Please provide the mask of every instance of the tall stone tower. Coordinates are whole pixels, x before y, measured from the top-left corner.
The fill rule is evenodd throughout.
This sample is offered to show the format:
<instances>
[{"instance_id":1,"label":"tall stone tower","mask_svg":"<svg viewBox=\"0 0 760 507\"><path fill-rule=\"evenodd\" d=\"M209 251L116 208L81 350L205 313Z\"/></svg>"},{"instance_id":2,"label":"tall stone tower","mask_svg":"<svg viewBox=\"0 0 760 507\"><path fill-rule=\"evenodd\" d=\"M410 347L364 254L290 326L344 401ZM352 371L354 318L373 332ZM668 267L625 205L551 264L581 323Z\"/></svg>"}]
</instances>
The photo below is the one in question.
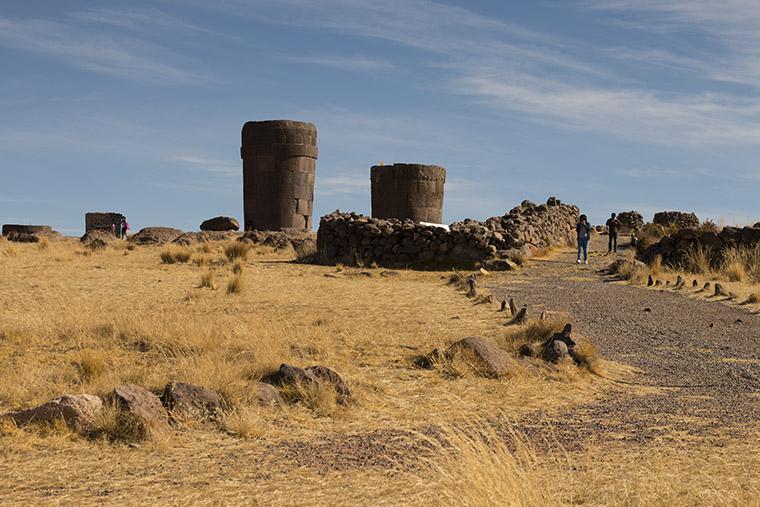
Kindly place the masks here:
<instances>
[{"instance_id":1,"label":"tall stone tower","mask_svg":"<svg viewBox=\"0 0 760 507\"><path fill-rule=\"evenodd\" d=\"M280 230L285 228L310 229L312 225L312 211L317 155L317 131L314 124L287 120L246 122L242 130L241 157L243 161L244 229L271 230Z\"/></svg>"},{"instance_id":2,"label":"tall stone tower","mask_svg":"<svg viewBox=\"0 0 760 507\"><path fill-rule=\"evenodd\" d=\"M391 165L372 166L371 171L371 186L372 216L376 218L387 218L410 219L420 222L441 223L446 171L443 167L431 165L409 164L395 164Z\"/></svg>"}]
</instances>

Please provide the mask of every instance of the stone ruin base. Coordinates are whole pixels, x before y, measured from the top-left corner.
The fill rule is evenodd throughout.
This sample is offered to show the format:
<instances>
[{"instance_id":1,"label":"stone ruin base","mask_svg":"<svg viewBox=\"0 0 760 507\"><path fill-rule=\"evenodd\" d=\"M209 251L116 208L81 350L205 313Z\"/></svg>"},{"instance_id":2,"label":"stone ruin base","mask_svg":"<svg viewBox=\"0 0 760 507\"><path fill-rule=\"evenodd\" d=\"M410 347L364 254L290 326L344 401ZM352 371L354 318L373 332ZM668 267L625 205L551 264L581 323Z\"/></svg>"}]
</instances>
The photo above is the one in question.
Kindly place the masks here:
<instances>
[{"instance_id":1,"label":"stone ruin base","mask_svg":"<svg viewBox=\"0 0 760 507\"><path fill-rule=\"evenodd\" d=\"M423 267L470 267L501 259L531 256L537 249L574 243L575 229L579 213L577 207L563 204L555 198L550 198L546 204L539 205L526 201L503 216L491 218L483 222L468 220L452 224L449 228L406 220L369 218L356 213L342 213L338 211L321 218L317 241L317 260L327 264L374 264L390 267L406 266Z\"/></svg>"},{"instance_id":2,"label":"stone ruin base","mask_svg":"<svg viewBox=\"0 0 760 507\"><path fill-rule=\"evenodd\" d=\"M45 225L31 225L5 224L2 228L2 236L10 241L26 243L37 243L43 238L50 240L57 240L61 238L60 234L52 229L52 227Z\"/></svg>"}]
</instances>

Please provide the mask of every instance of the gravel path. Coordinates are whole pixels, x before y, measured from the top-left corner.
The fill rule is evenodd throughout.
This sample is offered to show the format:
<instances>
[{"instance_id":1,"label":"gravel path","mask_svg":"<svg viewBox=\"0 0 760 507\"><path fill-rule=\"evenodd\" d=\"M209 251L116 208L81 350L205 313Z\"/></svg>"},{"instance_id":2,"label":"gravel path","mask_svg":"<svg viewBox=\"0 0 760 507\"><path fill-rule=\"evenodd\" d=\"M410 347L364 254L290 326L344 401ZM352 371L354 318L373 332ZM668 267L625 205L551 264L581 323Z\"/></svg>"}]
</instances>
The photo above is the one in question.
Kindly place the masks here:
<instances>
[{"instance_id":1,"label":"gravel path","mask_svg":"<svg viewBox=\"0 0 760 507\"><path fill-rule=\"evenodd\" d=\"M737 306L730 306L714 300L689 298L686 293L693 290L650 290L617 283L599 272L614 258L594 257L590 266L577 266L571 253L566 253L553 260L534 263L516 284L511 278L502 286L489 287L499 299L513 297L518 305L526 304L535 316L543 309L568 312L574 321L574 331L592 340L604 357L636 367L641 372L630 381L636 385L660 388L639 396L626 391L616 391L602 402L577 407L563 414L546 415L559 425L559 431L582 435L615 435L616 439L641 441L666 435L708 436L721 434L728 427L739 430L760 422L760 316Z\"/></svg>"}]
</instances>

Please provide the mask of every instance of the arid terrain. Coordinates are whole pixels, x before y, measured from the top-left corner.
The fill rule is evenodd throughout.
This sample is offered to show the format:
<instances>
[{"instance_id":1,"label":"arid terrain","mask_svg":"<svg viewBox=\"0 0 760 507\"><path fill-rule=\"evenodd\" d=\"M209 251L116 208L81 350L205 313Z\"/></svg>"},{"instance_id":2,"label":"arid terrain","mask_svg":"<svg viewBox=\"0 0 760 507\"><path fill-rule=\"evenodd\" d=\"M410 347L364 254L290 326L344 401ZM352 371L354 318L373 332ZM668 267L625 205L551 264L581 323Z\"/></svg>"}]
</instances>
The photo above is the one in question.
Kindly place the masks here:
<instances>
[{"instance_id":1,"label":"arid terrain","mask_svg":"<svg viewBox=\"0 0 760 507\"><path fill-rule=\"evenodd\" d=\"M466 288L449 282L470 272L392 270L293 263L293 254L256 247L239 260L229 259L223 242L185 247L132 247L123 241L93 251L72 240L31 244L0 244L0 413L33 406L62 394L87 393L105 397L116 386L132 382L159 394L169 381L189 382L219 391L230 406L216 421L177 424L139 440L127 438L105 419L90 435L79 435L59 424L18 426L5 419L0 427L0 489L3 505L56 504L259 504L678 505L760 505L760 319L757 305L724 300L691 288L647 287L637 278L627 282L605 270L616 257L593 254L590 266L577 266L572 250L553 250L514 271L477 273L479 297L466 297ZM574 339L599 355L588 368L530 360L503 378L481 378L466 363L417 368L414 359L468 336L480 336L516 356L516 345L545 311L550 325L572 322ZM279 406L260 406L254 394L256 382L282 364L327 366L337 371L350 387L354 400L345 406L336 402L335 392L314 392ZM511 298L528 309L528 324L509 325L509 311L500 311L500 302ZM596 238L591 250L602 251L602 238ZM751 285L730 288L752 292ZM676 273L659 273L663 281Z\"/></svg>"}]
</instances>

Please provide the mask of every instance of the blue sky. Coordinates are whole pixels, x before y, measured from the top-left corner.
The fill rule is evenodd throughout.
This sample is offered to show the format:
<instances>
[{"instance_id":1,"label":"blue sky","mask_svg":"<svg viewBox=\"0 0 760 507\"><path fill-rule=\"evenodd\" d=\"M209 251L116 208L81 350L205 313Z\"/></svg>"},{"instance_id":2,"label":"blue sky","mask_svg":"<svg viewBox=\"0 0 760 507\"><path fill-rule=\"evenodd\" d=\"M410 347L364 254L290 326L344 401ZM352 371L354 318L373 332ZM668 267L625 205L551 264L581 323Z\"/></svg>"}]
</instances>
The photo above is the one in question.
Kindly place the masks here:
<instances>
[{"instance_id":1,"label":"blue sky","mask_svg":"<svg viewBox=\"0 0 760 507\"><path fill-rule=\"evenodd\" d=\"M648 216L661 209L689 209L704 217L739 224L760 220L760 94L760 3L755 0L539 0L535 1L325 0L192 0L116 1L3 0L0 4L0 223L48 223L69 235L82 233L85 211L110 210L125 212L134 226L169 225L192 231L205 218L222 214L242 217L242 171L239 157L240 129L245 121L284 118L314 122L320 133L314 218L336 209L369 212L369 167L382 161L432 163L447 167L444 221L500 215L525 198L543 202L551 194L578 205L598 222L611 211L638 209Z\"/></svg>"}]
</instances>

